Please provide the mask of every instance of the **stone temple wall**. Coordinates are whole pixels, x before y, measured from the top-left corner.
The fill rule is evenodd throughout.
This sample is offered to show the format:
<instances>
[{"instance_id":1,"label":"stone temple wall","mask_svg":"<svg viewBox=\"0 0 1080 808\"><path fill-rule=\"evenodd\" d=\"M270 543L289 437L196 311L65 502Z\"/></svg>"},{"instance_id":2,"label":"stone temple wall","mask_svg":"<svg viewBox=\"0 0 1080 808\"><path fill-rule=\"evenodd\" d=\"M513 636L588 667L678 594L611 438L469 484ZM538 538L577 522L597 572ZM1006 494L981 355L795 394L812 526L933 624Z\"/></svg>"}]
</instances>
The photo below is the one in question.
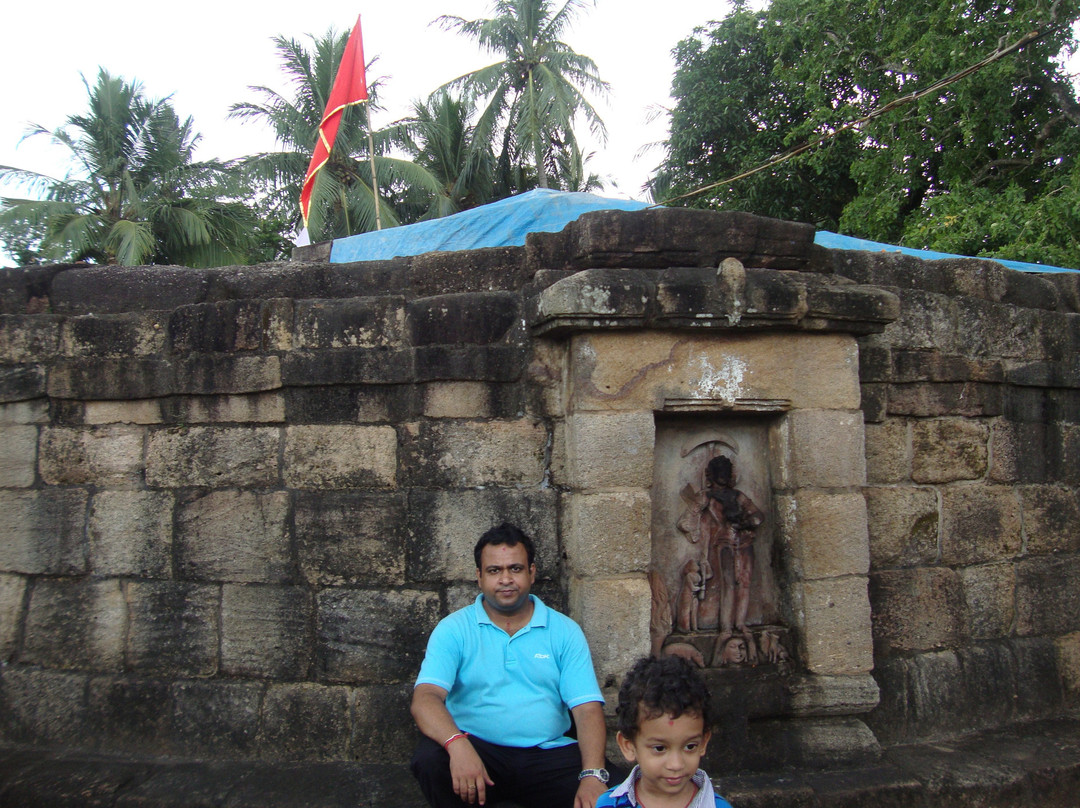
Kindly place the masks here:
<instances>
[{"instance_id":1,"label":"stone temple wall","mask_svg":"<svg viewBox=\"0 0 1080 808\"><path fill-rule=\"evenodd\" d=\"M728 769L765 767L811 755L872 754L877 746L1060 712L1080 695L1080 275L1024 276L981 261L933 262L815 249L810 228L741 215L652 211L589 214L561 234L531 236L527 246L346 265L306 262L229 269L50 267L3 271L0 281L0 742L120 753L281 760L405 761L415 738L407 703L427 634L440 617L475 596L472 544L483 529L508 518L539 541L539 595L583 622L606 694L613 694L628 661L649 649L649 569L654 437L663 418L751 419L769 446L781 610L790 629L791 672L746 682L758 708L735 710L725 744L757 751L717 758ZM733 355L750 364L748 375L701 384L703 366Z\"/></svg>"}]
</instances>

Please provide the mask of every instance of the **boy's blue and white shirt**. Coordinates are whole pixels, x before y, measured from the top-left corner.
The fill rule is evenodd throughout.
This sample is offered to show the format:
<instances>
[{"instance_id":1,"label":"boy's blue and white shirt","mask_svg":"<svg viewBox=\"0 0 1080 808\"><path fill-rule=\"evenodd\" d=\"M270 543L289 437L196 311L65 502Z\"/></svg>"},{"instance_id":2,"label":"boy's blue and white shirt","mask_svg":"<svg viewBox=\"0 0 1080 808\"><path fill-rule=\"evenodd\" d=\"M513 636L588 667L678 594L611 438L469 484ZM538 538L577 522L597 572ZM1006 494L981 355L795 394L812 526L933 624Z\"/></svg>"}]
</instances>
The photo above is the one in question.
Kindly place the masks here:
<instances>
[{"instance_id":1,"label":"boy's blue and white shirt","mask_svg":"<svg viewBox=\"0 0 1080 808\"><path fill-rule=\"evenodd\" d=\"M637 799L635 786L640 774L640 767L636 765L624 782L601 795L596 804L596 808L639 808L640 804ZM703 769L698 769L691 779L698 789L693 799L686 808L731 808L730 804L714 791L711 780Z\"/></svg>"}]
</instances>

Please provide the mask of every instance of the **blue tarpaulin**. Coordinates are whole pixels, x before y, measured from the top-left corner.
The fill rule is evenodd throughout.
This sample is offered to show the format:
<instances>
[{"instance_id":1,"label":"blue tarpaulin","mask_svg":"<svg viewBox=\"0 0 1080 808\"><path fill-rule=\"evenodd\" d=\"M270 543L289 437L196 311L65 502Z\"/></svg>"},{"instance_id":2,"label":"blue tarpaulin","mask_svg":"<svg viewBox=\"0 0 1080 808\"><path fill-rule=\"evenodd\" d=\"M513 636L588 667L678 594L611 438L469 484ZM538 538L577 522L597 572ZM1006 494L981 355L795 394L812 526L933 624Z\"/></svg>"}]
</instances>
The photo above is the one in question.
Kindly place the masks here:
<instances>
[{"instance_id":1,"label":"blue tarpaulin","mask_svg":"<svg viewBox=\"0 0 1080 808\"><path fill-rule=\"evenodd\" d=\"M585 212L600 210L643 210L651 205L641 201L608 198L586 193L574 193L545 189L537 189L532 191L446 217L335 240L331 246L330 262L335 263L381 260L440 251L453 251L505 246L523 246L528 232L558 232ZM818 230L814 242L831 249L899 252L928 260L965 257L955 255L895 246ZM1062 272L1075 270L1007 260L991 259L1013 269L1029 272Z\"/></svg>"}]
</instances>

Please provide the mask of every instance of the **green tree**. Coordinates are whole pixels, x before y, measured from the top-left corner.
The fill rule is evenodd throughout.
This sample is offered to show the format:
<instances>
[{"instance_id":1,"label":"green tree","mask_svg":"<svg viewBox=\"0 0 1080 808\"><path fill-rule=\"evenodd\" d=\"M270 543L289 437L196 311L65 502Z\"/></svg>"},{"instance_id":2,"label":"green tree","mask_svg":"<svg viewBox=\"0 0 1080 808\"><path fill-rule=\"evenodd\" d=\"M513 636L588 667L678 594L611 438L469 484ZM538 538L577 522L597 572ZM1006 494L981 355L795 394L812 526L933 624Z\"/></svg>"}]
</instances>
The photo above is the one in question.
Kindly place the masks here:
<instances>
[{"instance_id":1,"label":"green tree","mask_svg":"<svg viewBox=\"0 0 1080 808\"><path fill-rule=\"evenodd\" d=\"M262 209L266 216L285 222L297 233L302 226L299 197L319 128L349 34L338 34L332 29L320 37L313 37L311 50L298 40L279 36L272 39L293 90L291 98L263 85L249 88L262 97L260 102L241 102L231 106L230 117L269 124L282 150L249 156L239 161L248 175L262 190ZM377 108L378 80L369 82L369 102L345 108L329 160L317 176L313 190L308 229L312 241L329 240L376 229L376 201L382 226L394 226L402 221L390 201L397 198L436 197L440 191L439 183L430 173L411 161L389 155L397 129L373 132L378 200L372 186L368 134L370 108Z\"/></svg>"},{"instance_id":2,"label":"green tree","mask_svg":"<svg viewBox=\"0 0 1080 808\"><path fill-rule=\"evenodd\" d=\"M825 138L825 143L802 156L716 190L689 204L725 207L801 220L868 238L942 250L962 244L968 252L1016 258L1024 240L1034 238L1044 250L1061 241L1062 228L1006 227L1013 236L988 237L992 223L1016 220L1017 206L1044 213L1080 204L1075 168L1080 138L1080 119L1073 90L1056 57L1072 48L1071 26L1080 16L1076 0L1049 5L1035 0L982 0L855 3L850 0L776 0L759 12L738 5L726 19L701 29L678 46L669 150L660 171L677 195L735 175L801 144ZM955 74L1034 29L1042 38L931 94L831 137L844 125Z\"/></svg>"},{"instance_id":3,"label":"green tree","mask_svg":"<svg viewBox=\"0 0 1080 808\"><path fill-rule=\"evenodd\" d=\"M494 187L495 159L488 142L477 138L471 119L473 108L460 98L455 98L446 89L437 91L424 102L415 102L413 116L399 123L390 138L438 182L439 190L433 197L425 185L417 194L410 188L405 189L398 207L403 219L409 221L443 216L493 201Z\"/></svg>"},{"instance_id":4,"label":"green tree","mask_svg":"<svg viewBox=\"0 0 1080 808\"><path fill-rule=\"evenodd\" d=\"M139 83L125 81L101 69L92 88L85 80L90 104L86 114L68 116L66 125L51 132L35 124L27 136L46 135L70 152L73 169L62 179L0 165L0 177L19 181L45 199L4 199L0 211L0 239L11 252L25 262L41 260L84 260L125 265L170 264L209 266L246 262L254 245L255 215L237 199L245 193L227 164L216 161L195 162L192 155L200 137L194 130L191 117L181 122L168 100L147 100Z\"/></svg>"},{"instance_id":5,"label":"green tree","mask_svg":"<svg viewBox=\"0 0 1080 808\"><path fill-rule=\"evenodd\" d=\"M572 128L578 115L582 115L593 133L601 138L607 135L602 121L583 93L587 91L606 93L609 85L600 79L594 60L577 53L560 38L587 0L568 0L557 8L551 0L497 0L493 3L494 17L469 21L457 16L443 16L438 19L442 26L476 40L481 47L501 57L497 62L464 75L449 84L465 88L475 99L487 99L477 124L478 135L499 144L499 170L503 178L503 190L529 185L533 181L542 188L562 181L559 159L578 145Z\"/></svg>"}]
</instances>

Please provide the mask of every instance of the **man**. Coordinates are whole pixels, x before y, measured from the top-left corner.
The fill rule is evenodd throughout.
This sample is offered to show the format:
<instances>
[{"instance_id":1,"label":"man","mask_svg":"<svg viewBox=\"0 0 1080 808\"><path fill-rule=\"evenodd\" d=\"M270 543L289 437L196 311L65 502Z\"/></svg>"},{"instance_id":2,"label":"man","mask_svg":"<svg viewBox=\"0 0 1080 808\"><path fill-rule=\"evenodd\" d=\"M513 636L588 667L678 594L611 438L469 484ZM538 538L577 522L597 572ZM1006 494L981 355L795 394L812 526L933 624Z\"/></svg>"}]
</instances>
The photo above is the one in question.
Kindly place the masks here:
<instances>
[{"instance_id":1,"label":"man","mask_svg":"<svg viewBox=\"0 0 1080 808\"><path fill-rule=\"evenodd\" d=\"M414 690L411 712L423 736L413 756L412 769L432 808L451 808L509 800L537 808L593 808L609 778L604 766L606 727L600 694L584 634L573 620L547 607L530 592L536 576L533 541L518 528L506 523L483 534L474 549L480 593L474 603L444 618L433 630ZM567 736L572 714L577 730L577 741Z\"/></svg>"}]
</instances>

